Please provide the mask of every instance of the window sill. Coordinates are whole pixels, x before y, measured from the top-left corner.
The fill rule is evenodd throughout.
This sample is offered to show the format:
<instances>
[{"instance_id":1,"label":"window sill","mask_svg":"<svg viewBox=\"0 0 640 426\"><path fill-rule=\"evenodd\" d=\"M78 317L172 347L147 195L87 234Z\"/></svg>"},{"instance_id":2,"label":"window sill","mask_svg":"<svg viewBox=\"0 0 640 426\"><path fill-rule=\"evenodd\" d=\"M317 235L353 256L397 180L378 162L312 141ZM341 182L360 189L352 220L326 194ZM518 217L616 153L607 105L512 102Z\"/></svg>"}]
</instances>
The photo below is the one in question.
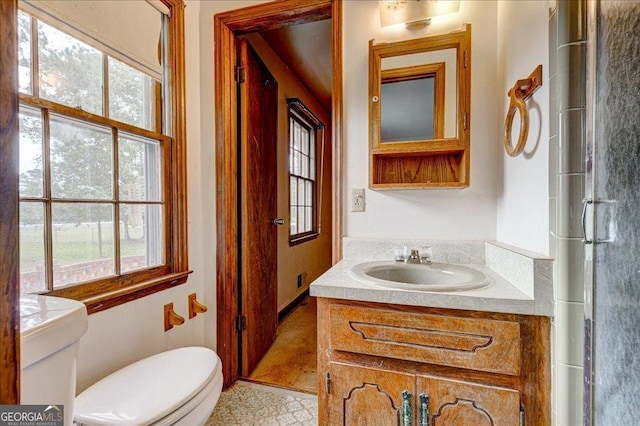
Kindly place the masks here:
<instances>
[{"instance_id":1,"label":"window sill","mask_svg":"<svg viewBox=\"0 0 640 426\"><path fill-rule=\"evenodd\" d=\"M96 295L77 299L85 304L89 315L98 312L123 304L184 283L187 281L188 275L194 271L185 271L183 272L171 273L120 288L109 291ZM53 292L49 295L65 297L64 292Z\"/></svg>"},{"instance_id":2,"label":"window sill","mask_svg":"<svg viewBox=\"0 0 640 426\"><path fill-rule=\"evenodd\" d=\"M299 235L289 239L289 246L294 246L315 239L319 236L319 232L311 232L311 233Z\"/></svg>"}]
</instances>

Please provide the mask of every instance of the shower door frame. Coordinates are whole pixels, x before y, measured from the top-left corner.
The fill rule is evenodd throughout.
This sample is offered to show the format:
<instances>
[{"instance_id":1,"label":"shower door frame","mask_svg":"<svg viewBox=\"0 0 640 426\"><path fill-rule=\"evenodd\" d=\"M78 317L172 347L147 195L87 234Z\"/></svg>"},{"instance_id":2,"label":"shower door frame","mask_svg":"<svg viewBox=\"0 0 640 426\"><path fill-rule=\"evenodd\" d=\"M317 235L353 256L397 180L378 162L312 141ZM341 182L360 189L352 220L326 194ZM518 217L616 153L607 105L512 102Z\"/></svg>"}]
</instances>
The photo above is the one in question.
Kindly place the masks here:
<instances>
[{"instance_id":1,"label":"shower door frame","mask_svg":"<svg viewBox=\"0 0 640 426\"><path fill-rule=\"evenodd\" d=\"M587 1L587 34L586 57L586 93L585 148L587 155L585 167L585 197L583 201L583 212L584 272L584 348L583 371L584 378L583 399L583 426L591 426L593 405L592 393L593 385L593 319L594 305L593 301L594 289L594 262L595 248L593 242L589 240L588 235L595 239L595 226L593 202L595 196L594 192L595 148L595 131L596 89L597 68L596 64L597 44L597 16L599 8L599 0Z\"/></svg>"}]
</instances>

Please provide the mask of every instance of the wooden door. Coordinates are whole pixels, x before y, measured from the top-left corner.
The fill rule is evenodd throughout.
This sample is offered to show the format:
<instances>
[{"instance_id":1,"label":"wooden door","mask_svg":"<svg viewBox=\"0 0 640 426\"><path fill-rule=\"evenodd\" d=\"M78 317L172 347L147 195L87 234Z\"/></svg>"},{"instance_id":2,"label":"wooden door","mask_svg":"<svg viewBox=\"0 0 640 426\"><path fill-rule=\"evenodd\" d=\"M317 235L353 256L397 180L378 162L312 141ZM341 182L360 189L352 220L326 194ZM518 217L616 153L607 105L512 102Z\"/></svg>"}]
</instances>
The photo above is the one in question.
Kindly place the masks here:
<instances>
[{"instance_id":1,"label":"wooden door","mask_svg":"<svg viewBox=\"0 0 640 426\"><path fill-rule=\"evenodd\" d=\"M247 41L243 39L239 44L239 60L241 69L239 73L240 151L241 164L240 179L240 203L241 245L240 250L241 286L240 290L242 323L241 350L242 355L241 375L248 376L274 341L277 329L277 232L274 223L277 213L276 145L277 141L277 104L278 86L276 81Z\"/></svg>"},{"instance_id":2,"label":"wooden door","mask_svg":"<svg viewBox=\"0 0 640 426\"><path fill-rule=\"evenodd\" d=\"M330 362L329 369L330 379L328 403L328 417L330 425L339 425L396 426L405 424L403 417L403 392L407 401L411 408L415 406L414 390L415 386L415 376L410 374L395 372L374 368L363 367L340 363Z\"/></svg>"},{"instance_id":3,"label":"wooden door","mask_svg":"<svg viewBox=\"0 0 640 426\"><path fill-rule=\"evenodd\" d=\"M421 425L421 394L428 396L428 412L429 420L425 424L432 426L513 426L519 424L520 406L520 393L516 390L497 387L480 385L462 381L423 376L418 376L416 382L416 393L417 405L415 410L417 422Z\"/></svg>"}]
</instances>

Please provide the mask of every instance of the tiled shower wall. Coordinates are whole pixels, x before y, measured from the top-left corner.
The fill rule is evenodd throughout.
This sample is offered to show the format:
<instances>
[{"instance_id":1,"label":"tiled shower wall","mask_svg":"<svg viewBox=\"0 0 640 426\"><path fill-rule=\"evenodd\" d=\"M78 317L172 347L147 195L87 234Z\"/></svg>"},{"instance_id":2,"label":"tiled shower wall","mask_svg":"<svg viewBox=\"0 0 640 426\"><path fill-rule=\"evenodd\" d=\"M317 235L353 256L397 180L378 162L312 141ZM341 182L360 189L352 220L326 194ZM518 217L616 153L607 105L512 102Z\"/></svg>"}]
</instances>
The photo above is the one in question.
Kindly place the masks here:
<instances>
[{"instance_id":1,"label":"tiled shower wall","mask_svg":"<svg viewBox=\"0 0 640 426\"><path fill-rule=\"evenodd\" d=\"M555 316L552 324L553 348L552 354L553 400L552 405L554 424L558 426L574 426L582 424L583 398L583 382L584 248L582 238L581 218L585 181L586 53L586 0L559 0L550 11L549 31L550 121L549 185L550 255L555 258Z\"/></svg>"}]
</instances>

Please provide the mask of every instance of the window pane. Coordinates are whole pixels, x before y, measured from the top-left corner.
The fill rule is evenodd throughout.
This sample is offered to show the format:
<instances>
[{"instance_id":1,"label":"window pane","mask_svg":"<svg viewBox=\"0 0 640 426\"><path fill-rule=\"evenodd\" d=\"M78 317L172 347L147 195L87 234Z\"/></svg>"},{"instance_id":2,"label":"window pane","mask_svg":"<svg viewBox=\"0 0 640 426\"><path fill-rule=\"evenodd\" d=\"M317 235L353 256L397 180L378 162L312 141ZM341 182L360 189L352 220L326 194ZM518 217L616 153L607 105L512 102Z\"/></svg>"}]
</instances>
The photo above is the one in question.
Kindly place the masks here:
<instances>
[{"instance_id":1,"label":"window pane","mask_svg":"<svg viewBox=\"0 0 640 426\"><path fill-rule=\"evenodd\" d=\"M50 125L51 141L51 176L52 196L56 198L95 199L112 199L113 175L113 144L110 130L57 116L52 116Z\"/></svg>"},{"instance_id":2,"label":"window pane","mask_svg":"<svg viewBox=\"0 0 640 426\"><path fill-rule=\"evenodd\" d=\"M154 80L147 75L109 56L108 60L109 90L109 117L113 119L150 130L155 130L156 118Z\"/></svg>"},{"instance_id":3,"label":"window pane","mask_svg":"<svg viewBox=\"0 0 640 426\"><path fill-rule=\"evenodd\" d=\"M316 155L315 148L315 139L313 131L310 135L309 143L310 145L309 153L311 158L314 159Z\"/></svg>"},{"instance_id":4,"label":"window pane","mask_svg":"<svg viewBox=\"0 0 640 426\"><path fill-rule=\"evenodd\" d=\"M293 167L291 171L292 174L299 175L300 173L300 153L296 150L297 151L293 151L292 156L293 154Z\"/></svg>"},{"instance_id":5,"label":"window pane","mask_svg":"<svg viewBox=\"0 0 640 426\"><path fill-rule=\"evenodd\" d=\"M19 86L19 91L25 93L32 94L33 90L31 82L31 66L32 62L31 41L31 20L29 15L21 11L18 11L18 64Z\"/></svg>"},{"instance_id":6,"label":"window pane","mask_svg":"<svg viewBox=\"0 0 640 426\"><path fill-rule=\"evenodd\" d=\"M20 289L21 293L30 293L47 291L46 280L44 224L44 203L20 202L20 223L19 227L20 245Z\"/></svg>"},{"instance_id":7,"label":"window pane","mask_svg":"<svg viewBox=\"0 0 640 426\"><path fill-rule=\"evenodd\" d=\"M301 233L305 231L305 216L304 207L298 207L297 216L298 229L298 233Z\"/></svg>"},{"instance_id":8,"label":"window pane","mask_svg":"<svg viewBox=\"0 0 640 426\"><path fill-rule=\"evenodd\" d=\"M305 128L301 128L301 149L302 153L307 154L308 154L309 135L309 131Z\"/></svg>"},{"instance_id":9,"label":"window pane","mask_svg":"<svg viewBox=\"0 0 640 426\"><path fill-rule=\"evenodd\" d=\"M306 188L305 193L306 196L305 203L306 206L312 206L313 204L313 199L312 201L313 195L313 185L311 181L306 181L305 184Z\"/></svg>"},{"instance_id":10,"label":"window pane","mask_svg":"<svg viewBox=\"0 0 640 426\"><path fill-rule=\"evenodd\" d=\"M121 205L120 212L120 231L121 271L126 272L138 269L164 264L164 253L162 207L158 205Z\"/></svg>"},{"instance_id":11,"label":"window pane","mask_svg":"<svg viewBox=\"0 0 640 426\"><path fill-rule=\"evenodd\" d=\"M315 181L316 177L315 173L316 167L315 159L314 158L310 158L309 161L310 161L309 166L309 179Z\"/></svg>"},{"instance_id":12,"label":"window pane","mask_svg":"<svg viewBox=\"0 0 640 426\"><path fill-rule=\"evenodd\" d=\"M108 276L115 275L113 212L112 206L107 204L52 203L52 228L54 269L53 280L54 288L58 288L72 284Z\"/></svg>"},{"instance_id":13,"label":"window pane","mask_svg":"<svg viewBox=\"0 0 640 426\"><path fill-rule=\"evenodd\" d=\"M289 149L288 153L289 161L289 172L290 174L293 173L294 165L294 152L290 146Z\"/></svg>"},{"instance_id":14,"label":"window pane","mask_svg":"<svg viewBox=\"0 0 640 426\"><path fill-rule=\"evenodd\" d=\"M290 127L289 130L289 143L290 151L293 146L294 142L295 122L294 118L292 117L290 117L289 122Z\"/></svg>"},{"instance_id":15,"label":"window pane","mask_svg":"<svg viewBox=\"0 0 640 426\"><path fill-rule=\"evenodd\" d=\"M36 109L21 106L19 116L19 134L20 148L19 152L20 194L21 197L42 197L43 193L42 138L42 124L40 111Z\"/></svg>"},{"instance_id":16,"label":"window pane","mask_svg":"<svg viewBox=\"0 0 640 426\"><path fill-rule=\"evenodd\" d=\"M310 148L309 152L310 156L310 163L309 178L315 181L316 164L315 160L316 156L315 147L315 138L312 133L310 139Z\"/></svg>"},{"instance_id":17,"label":"window pane","mask_svg":"<svg viewBox=\"0 0 640 426\"><path fill-rule=\"evenodd\" d=\"M295 121L294 126L294 148L299 151L301 147L301 127L299 123Z\"/></svg>"},{"instance_id":18,"label":"window pane","mask_svg":"<svg viewBox=\"0 0 640 426\"><path fill-rule=\"evenodd\" d=\"M300 176L308 178L309 176L309 159L306 155L302 154L301 155L301 171Z\"/></svg>"},{"instance_id":19,"label":"window pane","mask_svg":"<svg viewBox=\"0 0 640 426\"><path fill-rule=\"evenodd\" d=\"M297 181L295 177L290 177L290 205L296 205L297 203Z\"/></svg>"},{"instance_id":20,"label":"window pane","mask_svg":"<svg viewBox=\"0 0 640 426\"><path fill-rule=\"evenodd\" d=\"M294 235L298 233L297 228L298 230L297 223L297 207L293 206L290 209L290 235Z\"/></svg>"},{"instance_id":21,"label":"window pane","mask_svg":"<svg viewBox=\"0 0 640 426\"><path fill-rule=\"evenodd\" d=\"M157 141L135 136L120 134L118 146L119 178L119 195L122 200L157 201L161 201L160 145Z\"/></svg>"},{"instance_id":22,"label":"window pane","mask_svg":"<svg viewBox=\"0 0 640 426\"><path fill-rule=\"evenodd\" d=\"M312 224L313 226L312 217L312 208L310 207L305 207L305 232L309 232L312 231Z\"/></svg>"},{"instance_id":23,"label":"window pane","mask_svg":"<svg viewBox=\"0 0 640 426\"><path fill-rule=\"evenodd\" d=\"M298 179L298 203L296 203L300 206L303 206L305 202L305 183L303 179Z\"/></svg>"},{"instance_id":24,"label":"window pane","mask_svg":"<svg viewBox=\"0 0 640 426\"><path fill-rule=\"evenodd\" d=\"M77 107L95 114L103 115L102 76L102 56L101 52L78 40L42 22L38 22L39 68L39 88L41 97L56 102L76 108Z\"/></svg>"}]
</instances>

